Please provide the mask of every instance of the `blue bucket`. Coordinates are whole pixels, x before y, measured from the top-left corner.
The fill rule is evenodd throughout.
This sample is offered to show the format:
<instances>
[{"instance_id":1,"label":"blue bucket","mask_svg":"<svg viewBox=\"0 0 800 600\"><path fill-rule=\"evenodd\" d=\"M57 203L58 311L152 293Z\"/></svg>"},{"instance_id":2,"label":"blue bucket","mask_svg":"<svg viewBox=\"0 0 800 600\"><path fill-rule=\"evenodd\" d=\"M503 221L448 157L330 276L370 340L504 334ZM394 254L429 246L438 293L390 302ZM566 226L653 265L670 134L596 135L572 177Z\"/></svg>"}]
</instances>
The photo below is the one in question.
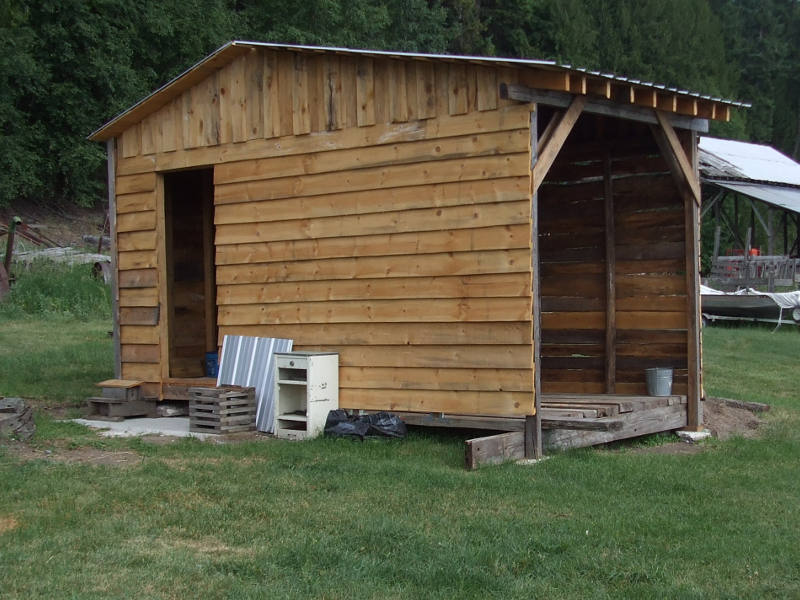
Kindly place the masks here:
<instances>
[{"instance_id":1,"label":"blue bucket","mask_svg":"<svg viewBox=\"0 0 800 600\"><path fill-rule=\"evenodd\" d=\"M212 352L205 352L205 375L208 377L217 377L219 368L218 361L218 354L217 350Z\"/></svg>"}]
</instances>

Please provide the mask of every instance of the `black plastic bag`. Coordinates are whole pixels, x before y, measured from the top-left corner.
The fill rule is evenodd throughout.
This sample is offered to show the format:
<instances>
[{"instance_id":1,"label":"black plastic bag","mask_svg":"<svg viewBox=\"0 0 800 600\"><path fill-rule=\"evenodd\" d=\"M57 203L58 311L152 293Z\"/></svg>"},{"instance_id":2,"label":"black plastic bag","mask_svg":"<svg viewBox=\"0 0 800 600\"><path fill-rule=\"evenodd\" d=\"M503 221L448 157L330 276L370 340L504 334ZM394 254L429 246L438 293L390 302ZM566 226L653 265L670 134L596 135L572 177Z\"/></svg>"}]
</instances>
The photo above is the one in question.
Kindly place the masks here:
<instances>
[{"instance_id":1,"label":"black plastic bag","mask_svg":"<svg viewBox=\"0 0 800 600\"><path fill-rule=\"evenodd\" d=\"M407 432L405 424L398 416L385 412L363 415L347 415L346 411L338 409L329 412L324 431L326 435L345 437L356 437L362 440L368 437L381 437L404 438Z\"/></svg>"}]
</instances>

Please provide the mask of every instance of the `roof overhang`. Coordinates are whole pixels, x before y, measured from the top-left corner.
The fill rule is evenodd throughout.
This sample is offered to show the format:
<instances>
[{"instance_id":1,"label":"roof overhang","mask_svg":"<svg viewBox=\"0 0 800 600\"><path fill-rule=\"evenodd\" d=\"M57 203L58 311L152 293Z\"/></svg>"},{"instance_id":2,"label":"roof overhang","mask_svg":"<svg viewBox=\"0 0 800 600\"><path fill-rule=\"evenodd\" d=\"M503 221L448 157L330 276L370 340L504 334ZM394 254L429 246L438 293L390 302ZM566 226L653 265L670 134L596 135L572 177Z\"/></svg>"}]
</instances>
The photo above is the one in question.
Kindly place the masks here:
<instances>
[{"instance_id":1,"label":"roof overhang","mask_svg":"<svg viewBox=\"0 0 800 600\"><path fill-rule=\"evenodd\" d=\"M640 106L701 119L729 120L731 107L750 108L749 104L714 97L655 83L579 68L546 60L521 59L382 51L238 41L231 41L220 48L93 132L88 138L93 141L104 141L117 136L130 127L161 108L185 91L242 55L264 48L302 53L332 53L341 55L427 61L462 62L487 66L524 67L563 74L558 86L543 85L542 89L575 94L592 95L618 103Z\"/></svg>"},{"instance_id":2,"label":"roof overhang","mask_svg":"<svg viewBox=\"0 0 800 600\"><path fill-rule=\"evenodd\" d=\"M772 206L788 211L800 214L800 188L783 186L766 183L756 183L738 182L719 180L708 180L704 179L703 183L711 184L722 187L726 189L761 201Z\"/></svg>"}]
</instances>

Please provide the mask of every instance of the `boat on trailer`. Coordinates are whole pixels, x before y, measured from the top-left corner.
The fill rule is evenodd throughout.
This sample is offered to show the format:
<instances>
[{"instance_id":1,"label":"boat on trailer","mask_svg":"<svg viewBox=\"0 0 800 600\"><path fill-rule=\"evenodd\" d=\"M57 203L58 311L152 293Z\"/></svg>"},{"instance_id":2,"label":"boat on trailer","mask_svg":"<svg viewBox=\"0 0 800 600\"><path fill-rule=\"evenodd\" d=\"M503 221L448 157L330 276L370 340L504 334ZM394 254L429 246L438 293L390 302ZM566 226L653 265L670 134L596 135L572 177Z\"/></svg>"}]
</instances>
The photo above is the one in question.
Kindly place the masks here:
<instances>
[{"instance_id":1,"label":"boat on trailer","mask_svg":"<svg viewBox=\"0 0 800 600\"><path fill-rule=\"evenodd\" d=\"M777 293L762 292L751 288L747 288L733 292L725 292L701 285L701 310L704 324L718 320L739 320L771 322L780 325L784 323L800 324L800 291Z\"/></svg>"}]
</instances>

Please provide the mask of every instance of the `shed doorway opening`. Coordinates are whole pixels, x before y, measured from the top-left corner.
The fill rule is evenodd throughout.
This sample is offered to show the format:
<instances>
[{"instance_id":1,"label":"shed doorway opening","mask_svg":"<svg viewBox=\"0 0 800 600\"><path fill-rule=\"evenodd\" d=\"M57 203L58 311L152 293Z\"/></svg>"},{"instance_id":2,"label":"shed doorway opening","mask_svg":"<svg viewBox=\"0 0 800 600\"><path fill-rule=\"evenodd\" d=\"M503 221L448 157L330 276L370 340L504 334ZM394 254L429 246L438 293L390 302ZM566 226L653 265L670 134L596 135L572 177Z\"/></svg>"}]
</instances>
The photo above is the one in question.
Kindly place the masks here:
<instances>
[{"instance_id":1,"label":"shed doorway opening","mask_svg":"<svg viewBox=\"0 0 800 600\"><path fill-rule=\"evenodd\" d=\"M214 241L213 168L208 168L164 174L165 235L167 270L166 318L168 334L169 376L175 378L203 377L206 373L206 353L217 351L217 333L216 285L214 262Z\"/></svg>"}]
</instances>

